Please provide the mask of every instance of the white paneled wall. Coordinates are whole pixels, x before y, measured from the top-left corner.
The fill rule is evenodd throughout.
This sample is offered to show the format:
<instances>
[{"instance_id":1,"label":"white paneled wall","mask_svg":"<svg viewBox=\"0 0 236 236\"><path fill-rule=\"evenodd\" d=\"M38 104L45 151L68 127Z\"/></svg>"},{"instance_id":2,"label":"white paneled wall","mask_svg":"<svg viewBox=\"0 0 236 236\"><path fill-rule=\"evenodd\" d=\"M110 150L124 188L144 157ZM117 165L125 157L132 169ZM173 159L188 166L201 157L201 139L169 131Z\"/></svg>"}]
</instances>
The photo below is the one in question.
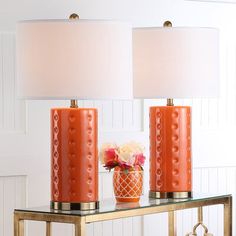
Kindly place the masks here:
<instances>
[{"instance_id":1,"label":"white paneled wall","mask_svg":"<svg viewBox=\"0 0 236 236\"><path fill-rule=\"evenodd\" d=\"M143 112L143 105L142 101L138 100L128 100L122 101L116 100L96 101L84 100L79 102L79 106L84 107L95 107L98 109L98 113L99 127L102 132L139 132L143 131L143 126L142 122L143 122L142 116Z\"/></svg>"},{"instance_id":2,"label":"white paneled wall","mask_svg":"<svg viewBox=\"0 0 236 236\"><path fill-rule=\"evenodd\" d=\"M25 208L27 200L26 196L27 188L27 180L26 176L13 176L1 177L0 175L0 236L12 236L13 234L13 212L14 208Z\"/></svg>"},{"instance_id":3,"label":"white paneled wall","mask_svg":"<svg viewBox=\"0 0 236 236\"><path fill-rule=\"evenodd\" d=\"M16 92L15 69L15 33L0 33L0 132L24 131L25 129L26 118L25 115L25 102L16 99Z\"/></svg>"}]
</instances>

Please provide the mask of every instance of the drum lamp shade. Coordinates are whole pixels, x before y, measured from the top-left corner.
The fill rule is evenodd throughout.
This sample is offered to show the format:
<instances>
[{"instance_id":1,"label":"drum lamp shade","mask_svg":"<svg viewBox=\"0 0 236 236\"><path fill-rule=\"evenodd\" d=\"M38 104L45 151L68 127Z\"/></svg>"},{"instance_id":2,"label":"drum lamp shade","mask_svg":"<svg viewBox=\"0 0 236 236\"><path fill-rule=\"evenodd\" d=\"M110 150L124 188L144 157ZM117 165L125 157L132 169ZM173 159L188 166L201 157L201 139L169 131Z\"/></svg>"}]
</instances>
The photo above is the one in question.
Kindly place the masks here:
<instances>
[{"instance_id":1,"label":"drum lamp shade","mask_svg":"<svg viewBox=\"0 0 236 236\"><path fill-rule=\"evenodd\" d=\"M19 97L30 99L132 99L132 37L131 24L124 22L118 22L98 20L37 20L35 21L23 21L18 24L17 31L17 68L18 88L17 92Z\"/></svg>"},{"instance_id":2,"label":"drum lamp shade","mask_svg":"<svg viewBox=\"0 0 236 236\"><path fill-rule=\"evenodd\" d=\"M161 28L135 28L133 31L133 62L134 84L134 97L139 98L185 98L208 97L216 97L219 93L219 33L217 29L213 28L181 28L163 27Z\"/></svg>"}]
</instances>

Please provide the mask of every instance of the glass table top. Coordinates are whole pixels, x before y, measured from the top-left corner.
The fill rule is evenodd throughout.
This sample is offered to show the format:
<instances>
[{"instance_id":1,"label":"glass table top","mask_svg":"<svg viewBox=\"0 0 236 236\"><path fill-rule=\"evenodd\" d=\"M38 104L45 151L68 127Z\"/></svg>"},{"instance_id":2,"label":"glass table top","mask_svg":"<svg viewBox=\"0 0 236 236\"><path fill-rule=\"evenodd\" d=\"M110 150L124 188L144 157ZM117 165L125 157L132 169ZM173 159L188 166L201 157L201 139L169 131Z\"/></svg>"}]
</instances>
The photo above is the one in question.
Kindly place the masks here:
<instances>
[{"instance_id":1,"label":"glass table top","mask_svg":"<svg viewBox=\"0 0 236 236\"><path fill-rule=\"evenodd\" d=\"M76 210L68 211L63 211L50 209L50 206L36 207L32 208L20 209L14 209L17 211L22 211L38 213L63 214L61 215L72 215L83 216L100 214L119 211L124 211L141 208L147 208L155 206L161 206L166 205L177 204L186 202L190 202L206 200L210 200L228 197L232 195L226 194L193 194L193 198L183 199L156 199L150 198L147 196L143 196L141 197L139 202L133 203L117 203L115 199L116 198L100 200L99 205L99 209L95 210L85 211Z\"/></svg>"}]
</instances>

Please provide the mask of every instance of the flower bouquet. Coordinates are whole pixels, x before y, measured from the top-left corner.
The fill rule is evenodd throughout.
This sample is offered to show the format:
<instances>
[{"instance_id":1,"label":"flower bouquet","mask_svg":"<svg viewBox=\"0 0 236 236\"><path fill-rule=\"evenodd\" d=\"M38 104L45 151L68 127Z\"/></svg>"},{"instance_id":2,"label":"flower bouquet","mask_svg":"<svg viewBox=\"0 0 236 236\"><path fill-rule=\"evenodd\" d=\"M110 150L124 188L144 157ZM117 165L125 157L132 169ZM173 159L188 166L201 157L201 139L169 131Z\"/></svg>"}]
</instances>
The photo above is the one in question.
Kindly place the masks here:
<instances>
[{"instance_id":1,"label":"flower bouquet","mask_svg":"<svg viewBox=\"0 0 236 236\"><path fill-rule=\"evenodd\" d=\"M114 168L113 183L114 192L117 202L138 202L142 193L143 179L143 166L146 158L143 153L144 151L144 147L138 143L134 142L130 142L123 145L119 146L110 143L102 145L100 152L100 159L105 168L110 171Z\"/></svg>"}]
</instances>

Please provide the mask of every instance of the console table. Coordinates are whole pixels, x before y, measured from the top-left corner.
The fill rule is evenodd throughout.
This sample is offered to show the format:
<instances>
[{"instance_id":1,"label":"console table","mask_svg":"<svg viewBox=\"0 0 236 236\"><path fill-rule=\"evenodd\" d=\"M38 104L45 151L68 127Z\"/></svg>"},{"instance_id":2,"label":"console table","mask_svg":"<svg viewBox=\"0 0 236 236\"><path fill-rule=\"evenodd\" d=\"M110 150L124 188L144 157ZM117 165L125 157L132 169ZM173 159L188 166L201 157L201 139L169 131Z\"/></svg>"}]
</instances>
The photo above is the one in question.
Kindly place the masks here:
<instances>
[{"instance_id":1,"label":"console table","mask_svg":"<svg viewBox=\"0 0 236 236\"><path fill-rule=\"evenodd\" d=\"M180 199L176 200L170 199L153 199L143 196L139 203L116 203L114 199L105 200L100 202L100 207L98 210L90 211L59 211L50 209L50 207L44 207L24 209L15 209L14 214L14 236L24 236L24 220L38 221L42 221L46 223L46 236L51 236L51 222L66 223L70 223L75 225L75 236L86 236L85 225L88 223L110 220L136 216L140 216L164 212L168 212L169 216L169 236L176 236L176 224L175 211L184 209L195 208L213 205L224 204L224 236L232 236L232 195L194 195L194 197L189 199Z\"/></svg>"}]
</instances>

